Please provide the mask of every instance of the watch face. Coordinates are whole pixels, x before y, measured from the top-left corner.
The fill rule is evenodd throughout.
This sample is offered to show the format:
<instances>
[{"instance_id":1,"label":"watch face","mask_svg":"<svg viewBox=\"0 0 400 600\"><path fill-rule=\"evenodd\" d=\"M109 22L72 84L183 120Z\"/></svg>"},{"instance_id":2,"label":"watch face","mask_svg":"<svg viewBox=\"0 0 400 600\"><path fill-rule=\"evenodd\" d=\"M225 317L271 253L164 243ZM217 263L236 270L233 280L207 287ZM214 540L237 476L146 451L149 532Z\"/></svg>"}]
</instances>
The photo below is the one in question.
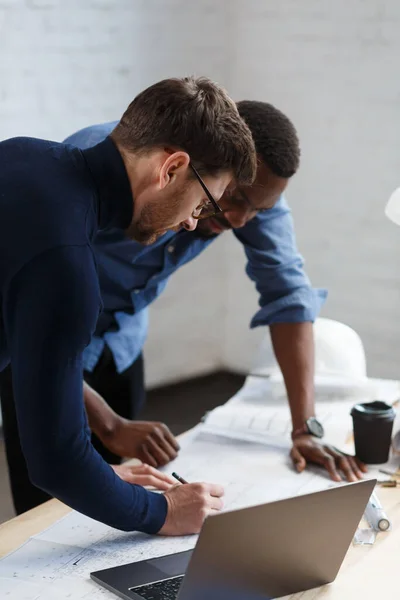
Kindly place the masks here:
<instances>
[{"instance_id":1,"label":"watch face","mask_svg":"<svg viewBox=\"0 0 400 600\"><path fill-rule=\"evenodd\" d=\"M322 438L324 435L324 429L322 425L315 417L312 417L307 420L306 424L310 434L318 438Z\"/></svg>"}]
</instances>

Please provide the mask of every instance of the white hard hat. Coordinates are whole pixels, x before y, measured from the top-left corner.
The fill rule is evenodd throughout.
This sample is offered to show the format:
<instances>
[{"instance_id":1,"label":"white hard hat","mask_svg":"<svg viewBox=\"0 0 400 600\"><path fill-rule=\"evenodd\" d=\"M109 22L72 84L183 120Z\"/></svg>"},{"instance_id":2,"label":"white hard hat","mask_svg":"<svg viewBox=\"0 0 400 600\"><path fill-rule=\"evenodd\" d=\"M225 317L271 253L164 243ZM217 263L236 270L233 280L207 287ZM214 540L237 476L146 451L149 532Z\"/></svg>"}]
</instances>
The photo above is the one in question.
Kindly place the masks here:
<instances>
[{"instance_id":1,"label":"white hard hat","mask_svg":"<svg viewBox=\"0 0 400 600\"><path fill-rule=\"evenodd\" d=\"M400 225L400 188L397 188L391 195L387 204L385 208L385 213L388 218L393 222L398 225Z\"/></svg>"},{"instance_id":2,"label":"white hard hat","mask_svg":"<svg viewBox=\"0 0 400 600\"><path fill-rule=\"evenodd\" d=\"M315 352L315 374L342 377L353 379L363 379L367 377L365 351L360 337L353 329L343 323L334 320L323 318L319 318L315 321L314 328ZM256 363L252 371L260 371L267 375L280 371L275 357L269 335L265 335L260 348Z\"/></svg>"},{"instance_id":3,"label":"white hard hat","mask_svg":"<svg viewBox=\"0 0 400 600\"><path fill-rule=\"evenodd\" d=\"M350 379L363 379L367 377L366 358L364 348L360 336L351 328L343 323L333 320L320 318L322 319L317 319L314 329L315 347L315 372L318 376L323 374L349 378Z\"/></svg>"},{"instance_id":4,"label":"white hard hat","mask_svg":"<svg viewBox=\"0 0 400 600\"><path fill-rule=\"evenodd\" d=\"M315 353L315 383L317 391L329 393L339 396L347 396L356 394L365 395L371 386L367 376L366 359L364 348L360 336L350 327L340 322L324 318L318 318L314 325ZM269 375L271 390L278 397L284 393L283 378L273 352L272 345L267 334L261 345L256 364L251 374Z\"/></svg>"}]
</instances>

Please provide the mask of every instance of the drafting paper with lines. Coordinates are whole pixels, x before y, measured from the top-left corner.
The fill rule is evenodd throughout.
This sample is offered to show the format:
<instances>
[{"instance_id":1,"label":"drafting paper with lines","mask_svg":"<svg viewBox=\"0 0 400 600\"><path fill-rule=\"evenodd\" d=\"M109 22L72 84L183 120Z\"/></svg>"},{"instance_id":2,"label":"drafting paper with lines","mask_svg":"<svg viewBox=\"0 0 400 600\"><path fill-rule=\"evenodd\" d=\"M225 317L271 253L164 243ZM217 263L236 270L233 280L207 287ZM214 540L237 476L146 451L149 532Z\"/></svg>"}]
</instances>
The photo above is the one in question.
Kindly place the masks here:
<instances>
[{"instance_id":1,"label":"drafting paper with lines","mask_svg":"<svg viewBox=\"0 0 400 600\"><path fill-rule=\"evenodd\" d=\"M225 510L230 510L322 489L335 485L320 470L309 468L300 475L294 472L288 454L290 446L290 426L289 413L286 403L271 399L268 393L268 383L264 380L245 386L230 402L210 413L204 423L200 425L187 437L179 457L164 470L171 472L175 470L190 481L209 481L225 485ZM89 577L91 571L189 549L195 546L196 536L165 538L137 533L126 533L115 530L72 511L68 516L34 538L0 562L0 581L1 597L17 600L110 600L116 597L93 583ZM349 410L355 399L331 399L317 404L317 413L327 429L327 439L341 447L345 445L347 434L351 426ZM380 398L393 399L398 392L398 384L393 384L380 393Z\"/></svg>"},{"instance_id":2,"label":"drafting paper with lines","mask_svg":"<svg viewBox=\"0 0 400 600\"><path fill-rule=\"evenodd\" d=\"M73 512L66 517L31 540L17 551L0 562L0 578L8 578L8 586L18 584L19 589L13 589L9 597L27 600L47 600L51 598L93 600L97 598L103 600L114 597L104 590L99 591L97 587L88 577L91 571L189 549L195 546L196 536L164 538L142 534L120 532ZM199 426L181 455L170 466L169 470L176 469L191 481L215 481L224 485L226 492L226 509L238 508L327 487L332 485L328 479L317 475L311 470L299 475L290 468L286 450L232 439L207 433L203 426ZM32 587L32 596L26 595L28 587Z\"/></svg>"}]
</instances>

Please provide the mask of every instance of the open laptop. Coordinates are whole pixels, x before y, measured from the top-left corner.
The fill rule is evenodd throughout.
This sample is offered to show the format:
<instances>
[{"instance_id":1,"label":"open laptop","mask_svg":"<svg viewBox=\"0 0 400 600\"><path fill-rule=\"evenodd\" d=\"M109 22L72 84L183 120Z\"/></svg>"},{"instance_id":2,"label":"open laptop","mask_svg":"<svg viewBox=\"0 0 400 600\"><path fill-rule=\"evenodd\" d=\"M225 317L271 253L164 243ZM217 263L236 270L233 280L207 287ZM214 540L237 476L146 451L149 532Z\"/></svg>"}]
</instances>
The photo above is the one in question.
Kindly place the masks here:
<instances>
[{"instance_id":1,"label":"open laptop","mask_svg":"<svg viewBox=\"0 0 400 600\"><path fill-rule=\"evenodd\" d=\"M280 597L320 586L331 582L335 579L377 480L367 480L331 488L327 490L256 506L209 516L203 526L194 550L125 565L91 573L92 579L125 600L257 600Z\"/></svg>"}]
</instances>

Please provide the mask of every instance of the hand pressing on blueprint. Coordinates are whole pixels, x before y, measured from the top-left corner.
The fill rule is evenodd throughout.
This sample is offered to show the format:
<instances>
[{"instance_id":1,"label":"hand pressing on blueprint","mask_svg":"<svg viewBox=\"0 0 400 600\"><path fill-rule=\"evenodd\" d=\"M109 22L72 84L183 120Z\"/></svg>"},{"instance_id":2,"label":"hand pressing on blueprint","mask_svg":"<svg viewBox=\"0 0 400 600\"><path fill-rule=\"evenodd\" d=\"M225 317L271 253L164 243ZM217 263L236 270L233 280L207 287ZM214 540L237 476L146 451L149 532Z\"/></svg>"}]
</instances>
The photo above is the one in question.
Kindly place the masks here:
<instances>
[{"instance_id":1,"label":"hand pressing on blueprint","mask_svg":"<svg viewBox=\"0 0 400 600\"><path fill-rule=\"evenodd\" d=\"M305 434L297 437L293 440L293 445L290 454L292 460L295 467L298 472L304 471L308 463L312 463L323 467L329 474L332 480L340 482L343 478L349 482L354 482L363 478L363 474L367 472L367 467L354 456L344 453L332 446L321 441L310 435Z\"/></svg>"},{"instance_id":2,"label":"hand pressing on blueprint","mask_svg":"<svg viewBox=\"0 0 400 600\"><path fill-rule=\"evenodd\" d=\"M116 474L123 480L129 483L152 488L162 491L167 491L176 485L176 480L166 474L161 472L146 464L135 465L124 464L120 465L111 465Z\"/></svg>"},{"instance_id":3,"label":"hand pressing on blueprint","mask_svg":"<svg viewBox=\"0 0 400 600\"><path fill-rule=\"evenodd\" d=\"M293 427L292 434L292 447L290 455L297 472L303 472L308 464L315 464L323 467L334 481L342 481L342 475L349 483L361 479L367 470L366 466L353 456L343 453L333 446L323 442L324 430L322 425L316 418L314 379L315 349L313 324L307 321L302 322L275 323L270 326L271 339L276 358L284 379Z\"/></svg>"}]
</instances>

